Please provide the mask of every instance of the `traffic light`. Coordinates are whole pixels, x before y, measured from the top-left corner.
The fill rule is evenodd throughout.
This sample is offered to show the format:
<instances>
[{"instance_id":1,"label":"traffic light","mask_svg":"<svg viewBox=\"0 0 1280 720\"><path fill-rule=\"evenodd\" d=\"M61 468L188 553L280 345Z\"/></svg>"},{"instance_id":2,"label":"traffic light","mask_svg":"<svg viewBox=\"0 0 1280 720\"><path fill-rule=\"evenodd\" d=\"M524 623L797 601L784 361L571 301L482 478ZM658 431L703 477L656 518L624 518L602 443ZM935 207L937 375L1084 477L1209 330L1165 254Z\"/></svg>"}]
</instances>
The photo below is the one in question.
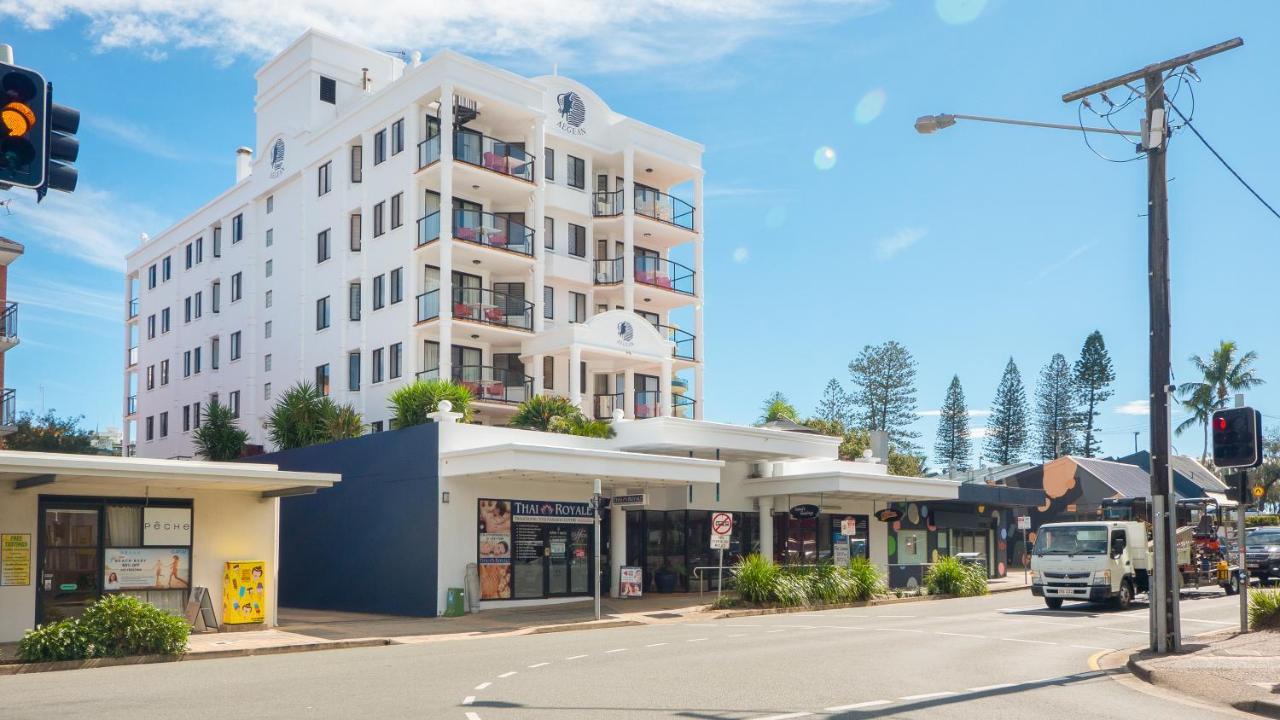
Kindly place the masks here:
<instances>
[{"instance_id":1,"label":"traffic light","mask_svg":"<svg viewBox=\"0 0 1280 720\"><path fill-rule=\"evenodd\" d=\"M78 130L80 121L80 111L53 102L53 84L49 83L46 95L48 102L46 134L47 153L45 187L69 193L75 190L78 178L77 170L68 165L78 159L79 141L74 136ZM45 189L41 189L39 193L42 199Z\"/></svg>"},{"instance_id":2,"label":"traffic light","mask_svg":"<svg viewBox=\"0 0 1280 720\"><path fill-rule=\"evenodd\" d=\"M48 130L46 120L48 107L47 82L37 71L6 64L0 64L0 129L3 133L0 143L0 184L37 189L44 187L46 177Z\"/></svg>"},{"instance_id":3,"label":"traffic light","mask_svg":"<svg viewBox=\"0 0 1280 720\"><path fill-rule=\"evenodd\" d=\"M1259 412L1251 408L1244 407L1219 410L1214 412L1211 421L1213 458L1215 466L1219 468L1234 468L1245 469L1260 466L1262 458L1261 417Z\"/></svg>"}]
</instances>

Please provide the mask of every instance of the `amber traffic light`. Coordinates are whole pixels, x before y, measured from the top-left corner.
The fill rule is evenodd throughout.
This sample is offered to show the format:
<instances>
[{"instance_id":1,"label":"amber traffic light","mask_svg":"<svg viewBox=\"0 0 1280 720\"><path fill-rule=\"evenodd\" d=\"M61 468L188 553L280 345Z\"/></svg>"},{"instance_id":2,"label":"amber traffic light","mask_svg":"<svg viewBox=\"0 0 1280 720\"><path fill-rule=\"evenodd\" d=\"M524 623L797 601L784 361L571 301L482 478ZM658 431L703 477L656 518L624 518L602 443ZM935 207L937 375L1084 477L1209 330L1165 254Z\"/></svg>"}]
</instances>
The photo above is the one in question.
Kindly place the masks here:
<instances>
[{"instance_id":1,"label":"amber traffic light","mask_svg":"<svg viewBox=\"0 0 1280 720\"><path fill-rule=\"evenodd\" d=\"M47 127L45 121L48 107L47 82L37 71L0 63L0 122L3 126L3 134L0 138L0 184L38 189L45 185L46 169Z\"/></svg>"}]
</instances>

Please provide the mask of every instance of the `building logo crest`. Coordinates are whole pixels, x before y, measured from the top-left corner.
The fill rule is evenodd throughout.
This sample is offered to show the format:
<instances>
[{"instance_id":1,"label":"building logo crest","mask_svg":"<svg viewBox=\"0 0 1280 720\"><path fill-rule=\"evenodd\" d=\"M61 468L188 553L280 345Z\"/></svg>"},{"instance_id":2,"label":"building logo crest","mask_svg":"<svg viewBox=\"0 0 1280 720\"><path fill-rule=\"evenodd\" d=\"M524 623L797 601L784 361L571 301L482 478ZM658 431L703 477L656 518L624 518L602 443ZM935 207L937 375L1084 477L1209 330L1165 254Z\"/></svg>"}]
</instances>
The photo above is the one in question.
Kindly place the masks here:
<instances>
[{"instance_id":1,"label":"building logo crest","mask_svg":"<svg viewBox=\"0 0 1280 720\"><path fill-rule=\"evenodd\" d=\"M577 135L585 135L586 131L582 126L586 117L586 109L584 101L580 95L572 91L567 91L557 96L557 110L561 119L556 124L558 128L567 133Z\"/></svg>"},{"instance_id":2,"label":"building logo crest","mask_svg":"<svg viewBox=\"0 0 1280 720\"><path fill-rule=\"evenodd\" d=\"M619 340L619 344L625 347L629 347L633 345L634 337L634 328L631 322L626 321L622 321L617 324L617 332Z\"/></svg>"},{"instance_id":3,"label":"building logo crest","mask_svg":"<svg viewBox=\"0 0 1280 720\"><path fill-rule=\"evenodd\" d=\"M279 177L284 173L285 150L285 144L282 138L277 138L272 145L270 153L271 171L270 177L275 178Z\"/></svg>"}]
</instances>

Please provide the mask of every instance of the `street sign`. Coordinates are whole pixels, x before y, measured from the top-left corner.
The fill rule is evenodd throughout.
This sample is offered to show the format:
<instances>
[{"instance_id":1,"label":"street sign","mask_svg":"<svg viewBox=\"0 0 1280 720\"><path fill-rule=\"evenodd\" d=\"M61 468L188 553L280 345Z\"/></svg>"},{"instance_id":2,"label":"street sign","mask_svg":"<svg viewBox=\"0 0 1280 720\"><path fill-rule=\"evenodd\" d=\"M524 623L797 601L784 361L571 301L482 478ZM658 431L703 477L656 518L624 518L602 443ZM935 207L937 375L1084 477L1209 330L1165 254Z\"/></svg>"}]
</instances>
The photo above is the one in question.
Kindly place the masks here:
<instances>
[{"instance_id":1,"label":"street sign","mask_svg":"<svg viewBox=\"0 0 1280 720\"><path fill-rule=\"evenodd\" d=\"M643 506L647 505L647 494L641 493L639 494L614 496L611 501L611 505L620 507L637 506Z\"/></svg>"},{"instance_id":2,"label":"street sign","mask_svg":"<svg viewBox=\"0 0 1280 720\"><path fill-rule=\"evenodd\" d=\"M1265 489L1261 486L1254 486L1252 489L1252 493L1255 498L1261 498L1265 493Z\"/></svg>"},{"instance_id":3,"label":"street sign","mask_svg":"<svg viewBox=\"0 0 1280 720\"><path fill-rule=\"evenodd\" d=\"M717 512L712 515L711 526L710 549L720 550L729 549L733 525L733 517L731 513L723 512Z\"/></svg>"},{"instance_id":4,"label":"street sign","mask_svg":"<svg viewBox=\"0 0 1280 720\"><path fill-rule=\"evenodd\" d=\"M1024 515L1022 516L1018 516L1017 521L1017 529L1024 530L1029 530L1031 527L1031 517Z\"/></svg>"}]
</instances>

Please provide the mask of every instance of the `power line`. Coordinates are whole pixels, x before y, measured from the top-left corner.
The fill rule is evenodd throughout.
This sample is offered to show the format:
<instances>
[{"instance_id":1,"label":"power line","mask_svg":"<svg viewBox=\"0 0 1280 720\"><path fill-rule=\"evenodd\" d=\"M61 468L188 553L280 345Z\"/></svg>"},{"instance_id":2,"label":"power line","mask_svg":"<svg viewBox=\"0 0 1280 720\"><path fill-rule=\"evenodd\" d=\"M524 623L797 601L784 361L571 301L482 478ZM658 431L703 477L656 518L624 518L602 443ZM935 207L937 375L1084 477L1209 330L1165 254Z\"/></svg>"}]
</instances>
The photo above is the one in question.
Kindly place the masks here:
<instances>
[{"instance_id":1,"label":"power line","mask_svg":"<svg viewBox=\"0 0 1280 720\"><path fill-rule=\"evenodd\" d=\"M1195 135L1224 167L1260 202L1275 216L1280 220L1280 213L1259 194L1216 150L1193 125L1190 121L1170 99L1169 106L1182 118L1184 125L1192 131Z\"/></svg>"}]
</instances>

